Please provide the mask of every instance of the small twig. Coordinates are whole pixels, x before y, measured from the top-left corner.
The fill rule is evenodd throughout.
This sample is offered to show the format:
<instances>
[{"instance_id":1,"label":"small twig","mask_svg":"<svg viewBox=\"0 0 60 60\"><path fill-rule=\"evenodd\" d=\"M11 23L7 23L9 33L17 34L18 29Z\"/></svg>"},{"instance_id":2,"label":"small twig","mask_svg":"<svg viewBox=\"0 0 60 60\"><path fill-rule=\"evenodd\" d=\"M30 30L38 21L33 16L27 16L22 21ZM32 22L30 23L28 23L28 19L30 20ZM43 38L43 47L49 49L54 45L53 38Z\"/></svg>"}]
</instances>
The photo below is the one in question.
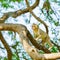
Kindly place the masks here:
<instances>
[{"instance_id":1,"label":"small twig","mask_svg":"<svg viewBox=\"0 0 60 60\"><path fill-rule=\"evenodd\" d=\"M0 22L1 24L4 20L5 22L7 18L8 19L11 15L14 19L15 18L21 15L22 14L29 12L29 8L25 8L27 9L22 10L18 10L14 12L12 12L4 13L4 15L0 18ZM37 8L35 7L39 4L39 0L36 0L34 4L30 7L32 9Z\"/></svg>"}]
</instances>

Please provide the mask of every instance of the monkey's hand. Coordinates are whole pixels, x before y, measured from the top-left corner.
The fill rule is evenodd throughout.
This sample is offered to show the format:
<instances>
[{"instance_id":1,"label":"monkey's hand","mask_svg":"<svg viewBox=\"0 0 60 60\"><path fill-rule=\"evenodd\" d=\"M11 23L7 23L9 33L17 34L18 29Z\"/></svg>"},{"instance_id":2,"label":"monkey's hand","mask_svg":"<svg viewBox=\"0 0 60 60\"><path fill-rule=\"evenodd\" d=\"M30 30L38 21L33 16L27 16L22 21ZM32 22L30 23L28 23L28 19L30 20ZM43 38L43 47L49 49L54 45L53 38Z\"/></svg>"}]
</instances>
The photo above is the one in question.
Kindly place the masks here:
<instances>
[{"instance_id":1,"label":"monkey's hand","mask_svg":"<svg viewBox=\"0 0 60 60\"><path fill-rule=\"evenodd\" d=\"M40 35L35 39L38 40L41 38L41 35Z\"/></svg>"}]
</instances>

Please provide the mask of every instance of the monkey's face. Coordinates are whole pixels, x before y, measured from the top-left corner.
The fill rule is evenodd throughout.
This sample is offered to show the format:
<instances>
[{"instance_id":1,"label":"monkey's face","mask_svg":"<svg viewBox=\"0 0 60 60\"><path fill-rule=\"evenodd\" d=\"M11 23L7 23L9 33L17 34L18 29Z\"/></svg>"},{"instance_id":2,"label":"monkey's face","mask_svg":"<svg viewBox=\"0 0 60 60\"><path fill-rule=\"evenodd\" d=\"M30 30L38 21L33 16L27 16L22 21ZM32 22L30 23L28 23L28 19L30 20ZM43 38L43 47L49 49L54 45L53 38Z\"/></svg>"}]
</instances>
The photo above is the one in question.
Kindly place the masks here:
<instances>
[{"instance_id":1,"label":"monkey's face","mask_svg":"<svg viewBox=\"0 0 60 60\"><path fill-rule=\"evenodd\" d=\"M38 25L37 24L33 24L32 27L32 28L34 31L38 29Z\"/></svg>"}]
</instances>

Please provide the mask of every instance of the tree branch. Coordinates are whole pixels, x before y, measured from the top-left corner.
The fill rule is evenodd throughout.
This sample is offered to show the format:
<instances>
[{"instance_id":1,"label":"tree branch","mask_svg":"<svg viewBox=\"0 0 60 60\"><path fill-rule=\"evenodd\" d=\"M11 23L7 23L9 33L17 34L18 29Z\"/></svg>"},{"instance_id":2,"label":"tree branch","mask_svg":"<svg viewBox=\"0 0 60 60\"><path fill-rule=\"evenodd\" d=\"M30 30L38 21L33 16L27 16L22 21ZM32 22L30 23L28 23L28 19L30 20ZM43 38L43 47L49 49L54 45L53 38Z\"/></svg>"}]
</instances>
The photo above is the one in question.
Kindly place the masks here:
<instances>
[{"instance_id":1,"label":"tree branch","mask_svg":"<svg viewBox=\"0 0 60 60\"><path fill-rule=\"evenodd\" d=\"M21 36L22 36L21 32L24 31L26 31L27 35L27 36L31 42L36 48L40 50L40 49L45 51L46 53L50 53L50 51L43 46L42 46L35 41L37 40L34 40L34 39L30 33L24 25L20 24L13 24L9 23L11 24L7 23L2 24L4 23L0 24L0 30L4 30L2 31L7 30L8 30L16 32L19 34L21 34ZM19 28L19 29L18 30L18 28ZM21 40L21 42L22 42L22 41Z\"/></svg>"},{"instance_id":2,"label":"tree branch","mask_svg":"<svg viewBox=\"0 0 60 60\"><path fill-rule=\"evenodd\" d=\"M0 31L0 39L7 51L8 60L12 60L12 52L10 48L9 47L9 46L2 35Z\"/></svg>"},{"instance_id":3,"label":"tree branch","mask_svg":"<svg viewBox=\"0 0 60 60\"><path fill-rule=\"evenodd\" d=\"M37 49L42 50L46 53L51 53L48 49L41 45L36 42L36 41L32 36L28 30L27 36L31 42Z\"/></svg>"},{"instance_id":4,"label":"tree branch","mask_svg":"<svg viewBox=\"0 0 60 60\"><path fill-rule=\"evenodd\" d=\"M58 58L60 58L60 53L56 53L46 54L39 54L36 50L36 48L35 48L30 45L29 44L26 39L27 39L25 35L23 34L21 38L23 42L22 41L23 46L26 51L30 56L33 60L50 60L48 59L54 60Z\"/></svg>"},{"instance_id":5,"label":"tree branch","mask_svg":"<svg viewBox=\"0 0 60 60\"><path fill-rule=\"evenodd\" d=\"M7 51L8 60L12 60L12 52L8 44L5 40L0 30L0 39L4 46ZM8 14L4 14L2 18L0 20L1 20L0 23L4 23L6 18L8 17Z\"/></svg>"},{"instance_id":6,"label":"tree branch","mask_svg":"<svg viewBox=\"0 0 60 60\"><path fill-rule=\"evenodd\" d=\"M43 60L41 59L55 59L60 58L60 52L58 53L45 54L39 54L36 50L36 49L31 47L28 42L27 42L29 38L27 37L26 33L27 34L29 35L27 31L27 29L24 25L20 24L11 24L5 23L3 24L4 23L0 24L0 30L9 30L14 31L18 33L21 39L22 43L24 47L28 53L32 58L37 58L35 60L39 59ZM25 33L23 33L25 30L26 34ZM40 45L39 49L41 47ZM19 28L19 29L18 30L18 28ZM34 55L34 56L33 57L33 55ZM48 56L48 57L47 58L47 56Z\"/></svg>"},{"instance_id":7,"label":"tree branch","mask_svg":"<svg viewBox=\"0 0 60 60\"><path fill-rule=\"evenodd\" d=\"M29 12L33 15L35 19L42 23L45 27L46 28L46 32L48 35L48 27L46 23L38 17L32 12L32 9L31 9L29 4L27 0L25 0L26 2L27 8L29 8Z\"/></svg>"},{"instance_id":8,"label":"tree branch","mask_svg":"<svg viewBox=\"0 0 60 60\"><path fill-rule=\"evenodd\" d=\"M22 10L18 10L14 12L12 12L4 13L4 14L0 19L0 23L1 23L11 16L14 18L16 18L16 17L21 15L22 14L29 12L29 8L25 8L27 9ZM32 9L37 8L35 7L39 4L39 0L36 0L34 4L30 7Z\"/></svg>"}]
</instances>

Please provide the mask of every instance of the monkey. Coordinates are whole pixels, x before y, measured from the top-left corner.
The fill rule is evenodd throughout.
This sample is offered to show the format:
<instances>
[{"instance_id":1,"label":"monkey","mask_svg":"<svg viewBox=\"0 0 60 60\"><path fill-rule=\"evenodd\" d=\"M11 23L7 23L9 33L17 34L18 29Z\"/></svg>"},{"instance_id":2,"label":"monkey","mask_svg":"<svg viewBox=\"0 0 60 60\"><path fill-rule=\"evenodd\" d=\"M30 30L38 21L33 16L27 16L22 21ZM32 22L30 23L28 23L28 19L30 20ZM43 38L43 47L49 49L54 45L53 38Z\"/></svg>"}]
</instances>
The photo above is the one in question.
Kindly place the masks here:
<instances>
[{"instance_id":1,"label":"monkey","mask_svg":"<svg viewBox=\"0 0 60 60\"><path fill-rule=\"evenodd\" d=\"M37 24L33 23L32 25L32 29L33 31L34 37L36 40L36 41L40 42L38 41L42 39L42 44L44 47L46 43L48 43L50 47L49 50L52 48L53 44L51 43L49 35L41 29L39 27Z\"/></svg>"}]
</instances>

